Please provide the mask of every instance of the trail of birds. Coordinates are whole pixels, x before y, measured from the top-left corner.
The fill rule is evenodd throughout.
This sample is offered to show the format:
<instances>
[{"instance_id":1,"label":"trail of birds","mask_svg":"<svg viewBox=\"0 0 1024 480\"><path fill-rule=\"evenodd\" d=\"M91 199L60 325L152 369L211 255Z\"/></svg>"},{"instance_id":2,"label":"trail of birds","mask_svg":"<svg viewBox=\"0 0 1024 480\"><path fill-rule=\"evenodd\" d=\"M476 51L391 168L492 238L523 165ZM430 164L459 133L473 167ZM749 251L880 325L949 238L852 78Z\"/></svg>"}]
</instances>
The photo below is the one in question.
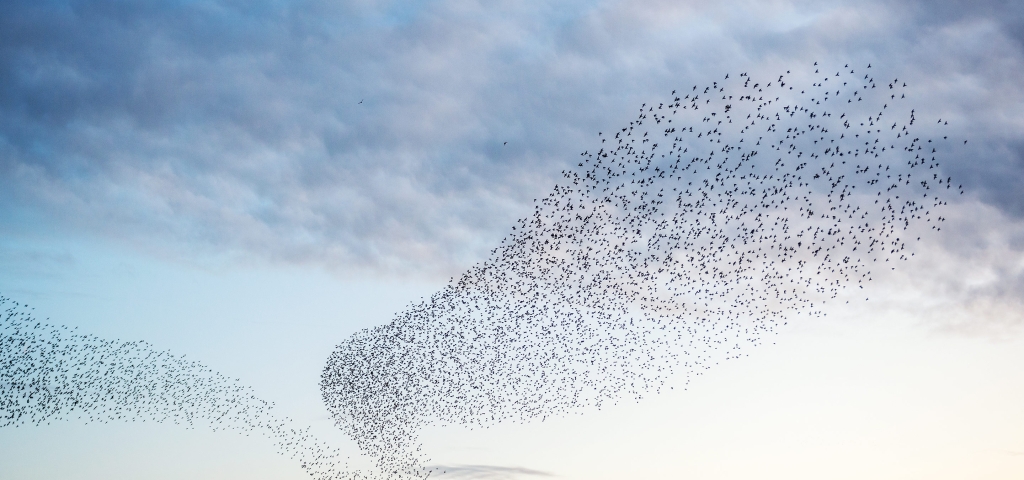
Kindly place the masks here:
<instances>
[{"instance_id":1,"label":"trail of birds","mask_svg":"<svg viewBox=\"0 0 1024 480\"><path fill-rule=\"evenodd\" d=\"M483 427L500 422L528 422L659 392L673 376L681 386L721 361L746 355L744 349L761 344L794 314L822 315L822 305L840 297L860 300L859 290L878 273L914 255L911 247L925 232L941 230L943 197L963 191L940 173L939 148L949 153L955 146L947 135L925 140L918 135L938 132L948 121L922 126L907 102L907 85L898 78L876 78L873 68L825 67L815 64L796 87L786 73L758 80L745 73L675 92L659 103L642 105L636 119L614 131L599 133L596 148L586 150L549 195L537 202L533 215L518 222L491 255L430 297L413 304L389 323L359 332L336 347L322 373L321 394L338 427L348 433L377 464L384 479L421 478L431 475L417 433L424 425L443 424Z\"/></svg>"},{"instance_id":2,"label":"trail of birds","mask_svg":"<svg viewBox=\"0 0 1024 480\"><path fill-rule=\"evenodd\" d=\"M583 152L547 197L538 200L532 215L519 221L491 255L433 295L409 306L390 323L356 333L335 348L321 374L321 392L333 420L377 463L377 472L351 471L338 452L322 444L242 384L193 361L141 342L108 340L40 322L23 306L0 296L4 314L0 330L0 427L12 428L68 420L90 422L171 422L264 435L316 478L422 478L445 472L428 469L418 432L428 424L455 424L478 428L502 422L529 422L686 386L693 377L764 342L794 315L821 316L826 301L860 299L861 288L877 274L914 255L912 247L924 234L941 229L946 196L964 193L940 168L939 153L954 154L958 143L942 133L948 121L921 123L907 103L908 86L897 78L876 80L872 67L819 67L795 80L787 73L758 79L743 73L677 92L657 104L643 104L634 120L614 131L599 133L594 148Z\"/></svg>"},{"instance_id":3,"label":"trail of birds","mask_svg":"<svg viewBox=\"0 0 1024 480\"><path fill-rule=\"evenodd\" d=\"M289 418L276 415L272 404L256 396L252 389L199 363L165 351L158 351L146 342L109 340L78 332L65 326L54 326L38 321L26 307L5 297L0 297L3 316L0 325L0 427L13 428L44 425L67 420L89 423L129 422L170 422L188 427L205 426L212 429L261 434L272 441L280 453L298 461L311 476L318 479L364 478L360 472L348 470L345 458L337 451L316 440L306 428L300 428Z\"/></svg>"}]
</instances>

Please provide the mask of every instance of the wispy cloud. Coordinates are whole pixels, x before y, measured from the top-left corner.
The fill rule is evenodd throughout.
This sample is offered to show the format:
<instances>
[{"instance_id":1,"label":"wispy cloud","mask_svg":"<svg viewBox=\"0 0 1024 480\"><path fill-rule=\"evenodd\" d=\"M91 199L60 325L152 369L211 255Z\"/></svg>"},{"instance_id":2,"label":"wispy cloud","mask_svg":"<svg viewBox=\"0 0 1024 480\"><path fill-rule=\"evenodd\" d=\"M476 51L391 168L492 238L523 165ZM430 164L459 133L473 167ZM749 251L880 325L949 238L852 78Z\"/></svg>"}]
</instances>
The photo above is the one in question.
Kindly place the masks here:
<instances>
[{"instance_id":1,"label":"wispy cloud","mask_svg":"<svg viewBox=\"0 0 1024 480\"><path fill-rule=\"evenodd\" d=\"M555 476L548 472L541 471L520 467L511 467L487 465L436 465L427 467L435 473L431 476L437 476L440 478L445 478L474 480L478 479L485 480L513 480L524 476L545 477L550 477Z\"/></svg>"}]
</instances>

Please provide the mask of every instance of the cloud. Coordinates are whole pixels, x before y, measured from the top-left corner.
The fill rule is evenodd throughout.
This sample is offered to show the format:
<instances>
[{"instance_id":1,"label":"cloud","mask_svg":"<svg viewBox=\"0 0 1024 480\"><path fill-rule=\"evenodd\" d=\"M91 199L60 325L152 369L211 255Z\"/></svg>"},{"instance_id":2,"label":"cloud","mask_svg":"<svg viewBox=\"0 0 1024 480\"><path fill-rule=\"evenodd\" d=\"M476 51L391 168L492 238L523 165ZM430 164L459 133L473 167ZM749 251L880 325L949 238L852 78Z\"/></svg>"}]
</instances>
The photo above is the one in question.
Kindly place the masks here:
<instances>
[{"instance_id":1,"label":"cloud","mask_svg":"<svg viewBox=\"0 0 1024 480\"><path fill-rule=\"evenodd\" d=\"M579 152L599 146L596 133L620 125L643 103L727 72L772 73L778 68L828 59L879 64L914 84L922 110L951 119L970 144L944 166L980 200L1015 218L1024 218L1024 204L1015 189L1023 179L1024 95L1017 87L1024 72L1021 9L1016 2L934 2L872 3L783 1L681 2L478 2L467 0L409 2L143 1L4 2L0 9L0 189L0 217L10 228L31 231L44 224L74 234L102 235L138 248L187 259L205 255L319 265L336 269L449 275L484 257L537 198L549 191Z\"/></svg>"},{"instance_id":2,"label":"cloud","mask_svg":"<svg viewBox=\"0 0 1024 480\"><path fill-rule=\"evenodd\" d=\"M438 465L429 467L432 471L437 472L436 476L440 478L467 479L504 480L510 480L524 476L534 476L549 477L554 476L550 473L521 467L509 467L485 465Z\"/></svg>"},{"instance_id":3,"label":"cloud","mask_svg":"<svg viewBox=\"0 0 1024 480\"><path fill-rule=\"evenodd\" d=\"M893 271L883 267L875 268L874 281L863 290L877 311L898 312L934 332L999 340L1015 337L1024 331L1024 222L1013 218L995 207L975 200L943 208L941 215L946 218L940 235L933 235L933 241L919 243L913 250L913 261L898 264ZM929 225L910 233L905 237L912 239L916 236L933 234Z\"/></svg>"}]
</instances>

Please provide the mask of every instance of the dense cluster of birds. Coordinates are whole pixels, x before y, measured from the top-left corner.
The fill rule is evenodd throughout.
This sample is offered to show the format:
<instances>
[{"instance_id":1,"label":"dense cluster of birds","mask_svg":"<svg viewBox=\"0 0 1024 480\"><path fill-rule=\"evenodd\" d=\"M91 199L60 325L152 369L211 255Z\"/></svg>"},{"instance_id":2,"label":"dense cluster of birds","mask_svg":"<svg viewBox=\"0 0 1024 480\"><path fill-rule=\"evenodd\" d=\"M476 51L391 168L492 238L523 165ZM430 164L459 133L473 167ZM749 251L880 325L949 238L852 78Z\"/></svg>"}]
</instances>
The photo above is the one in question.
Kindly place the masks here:
<instances>
[{"instance_id":1,"label":"dense cluster of birds","mask_svg":"<svg viewBox=\"0 0 1024 480\"><path fill-rule=\"evenodd\" d=\"M416 433L427 424L465 425L474 428L507 421L526 422L658 392L673 375L680 386L722 360L744 355L743 348L760 344L793 314L821 315L822 304L871 280L874 274L914 255L908 248L924 231L941 229L943 196L963 191L940 173L937 151L954 147L946 135L935 141L917 136L943 128L945 121L923 128L906 102L906 84L897 78L876 80L873 68L819 67L803 78L811 86L797 88L786 74L756 79L744 73L671 94L664 102L642 105L637 118L616 131L599 133L599 145L580 154L577 167L563 172L564 180L482 261L432 296L410 306L390 323L359 332L335 348L321 376L322 396L337 425L356 440L364 452L375 458L384 478L415 478L430 475Z\"/></svg>"},{"instance_id":2,"label":"dense cluster of birds","mask_svg":"<svg viewBox=\"0 0 1024 480\"><path fill-rule=\"evenodd\" d=\"M86 422L171 422L188 427L203 426L213 429L261 434L273 441L279 452L301 462L301 466L316 479L363 478L359 472L348 471L345 456L313 438L308 428L299 428L291 419L276 414L273 404L256 396L252 389L199 363L166 351L158 351L146 342L110 340L41 322L32 315L32 310L6 297L0 297L3 314L0 324L0 427L38 426L65 419Z\"/></svg>"},{"instance_id":3,"label":"dense cluster of birds","mask_svg":"<svg viewBox=\"0 0 1024 480\"><path fill-rule=\"evenodd\" d=\"M599 132L596 150L585 150L550 195L538 201L532 216L519 221L491 255L433 295L409 306L390 323L356 333L335 349L321 375L322 398L335 421L377 464L377 472L351 471L338 452L322 444L242 384L195 362L140 342L111 341L40 322L27 309L6 298L0 333L0 428L71 420L90 422L164 421L263 434L316 478L424 478L432 474L417 437L422 426L439 423L483 427L500 422L526 422L581 411L679 386L721 361L745 355L744 348L760 345L794 314L821 315L823 304L870 281L874 274L914 255L910 248L923 232L941 229L943 196L963 191L939 170L938 151L951 152L955 144L940 132L946 121L922 126L906 102L906 85L897 78L876 81L872 68L818 67L799 81L783 75L755 79L745 72L671 95L665 102L641 106L638 117L614 132ZM935 141L919 137L937 132Z\"/></svg>"}]
</instances>

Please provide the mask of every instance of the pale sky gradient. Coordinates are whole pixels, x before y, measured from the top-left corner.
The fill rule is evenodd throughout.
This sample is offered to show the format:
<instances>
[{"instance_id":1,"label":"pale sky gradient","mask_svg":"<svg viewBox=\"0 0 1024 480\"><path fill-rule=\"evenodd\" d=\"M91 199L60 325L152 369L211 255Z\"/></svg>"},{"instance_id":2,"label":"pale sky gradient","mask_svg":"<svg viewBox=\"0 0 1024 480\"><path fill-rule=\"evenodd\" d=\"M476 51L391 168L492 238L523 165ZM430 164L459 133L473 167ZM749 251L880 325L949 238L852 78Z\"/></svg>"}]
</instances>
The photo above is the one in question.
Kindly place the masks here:
<instances>
[{"instance_id":1,"label":"pale sky gradient","mask_svg":"<svg viewBox=\"0 0 1024 480\"><path fill-rule=\"evenodd\" d=\"M435 465L452 465L448 478L711 479L779 478L1012 479L1024 477L1024 197L1024 7L1013 1L722 1L475 2L471 1L6 1L0 11L0 293L35 307L39 316L107 338L143 339L240 378L317 434L358 455L351 443L332 429L316 383L332 347L358 329L382 323L484 256L555 182L576 155L596 144L596 133L626 123L639 104L728 72L775 70L822 60L882 64L912 85L913 101L929 117L939 116L968 141L968 154L942 165L968 192L948 209L946 229L917 246L915 260L873 282L870 302L834 303L827 318L795 318L770 344L711 370L688 388L584 415L473 432L454 427L424 431L424 444ZM82 425L66 422L45 427L0 429L0 479L305 478L304 472L260 438L158 425Z\"/></svg>"}]
</instances>

